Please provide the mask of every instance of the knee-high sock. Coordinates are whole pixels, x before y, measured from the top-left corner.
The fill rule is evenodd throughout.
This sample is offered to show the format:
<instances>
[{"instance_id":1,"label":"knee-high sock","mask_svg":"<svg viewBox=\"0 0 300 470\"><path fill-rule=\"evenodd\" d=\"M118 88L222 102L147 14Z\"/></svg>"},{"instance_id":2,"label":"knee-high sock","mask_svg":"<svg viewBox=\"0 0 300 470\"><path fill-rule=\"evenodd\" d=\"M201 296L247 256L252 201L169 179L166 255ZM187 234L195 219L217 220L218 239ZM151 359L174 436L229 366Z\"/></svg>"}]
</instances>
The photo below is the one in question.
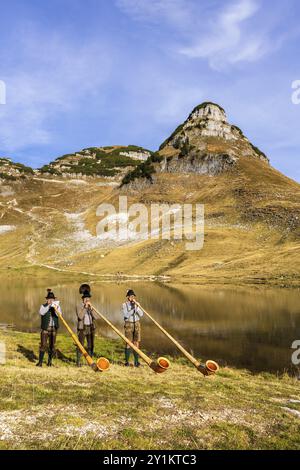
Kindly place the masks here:
<instances>
[{"instance_id":1,"label":"knee-high sock","mask_svg":"<svg viewBox=\"0 0 300 470\"><path fill-rule=\"evenodd\" d=\"M139 356L137 352L135 351L133 351L135 365L136 364L140 363L139 362Z\"/></svg>"},{"instance_id":2,"label":"knee-high sock","mask_svg":"<svg viewBox=\"0 0 300 470\"><path fill-rule=\"evenodd\" d=\"M128 363L130 359L131 349L129 348L125 348L125 362Z\"/></svg>"}]
</instances>

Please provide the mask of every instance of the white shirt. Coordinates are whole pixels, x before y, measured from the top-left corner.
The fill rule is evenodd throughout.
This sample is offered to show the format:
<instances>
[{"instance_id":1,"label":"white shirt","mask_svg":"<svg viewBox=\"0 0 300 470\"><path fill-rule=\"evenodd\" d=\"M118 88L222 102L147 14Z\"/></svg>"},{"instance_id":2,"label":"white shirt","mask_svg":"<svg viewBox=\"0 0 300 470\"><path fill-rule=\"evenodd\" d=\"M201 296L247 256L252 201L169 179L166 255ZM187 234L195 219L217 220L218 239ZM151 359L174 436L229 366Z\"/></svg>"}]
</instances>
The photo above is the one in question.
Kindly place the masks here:
<instances>
[{"instance_id":1,"label":"white shirt","mask_svg":"<svg viewBox=\"0 0 300 470\"><path fill-rule=\"evenodd\" d=\"M52 306L56 306L54 307L62 314L61 308L58 300L51 303L53 304L48 304L46 305L42 304L40 308L39 313L42 316L44 316L49 310ZM54 327L54 321L52 317L53 316L50 316L49 327Z\"/></svg>"},{"instance_id":2,"label":"white shirt","mask_svg":"<svg viewBox=\"0 0 300 470\"><path fill-rule=\"evenodd\" d=\"M83 321L85 326L91 326L92 324L92 318L91 314L90 314L88 309L84 309L86 310Z\"/></svg>"},{"instance_id":3,"label":"white shirt","mask_svg":"<svg viewBox=\"0 0 300 470\"><path fill-rule=\"evenodd\" d=\"M143 315L143 312L140 307L139 307L134 303L130 303L132 302L128 301L122 304L121 312L125 321L128 321L133 323L139 321Z\"/></svg>"}]
</instances>

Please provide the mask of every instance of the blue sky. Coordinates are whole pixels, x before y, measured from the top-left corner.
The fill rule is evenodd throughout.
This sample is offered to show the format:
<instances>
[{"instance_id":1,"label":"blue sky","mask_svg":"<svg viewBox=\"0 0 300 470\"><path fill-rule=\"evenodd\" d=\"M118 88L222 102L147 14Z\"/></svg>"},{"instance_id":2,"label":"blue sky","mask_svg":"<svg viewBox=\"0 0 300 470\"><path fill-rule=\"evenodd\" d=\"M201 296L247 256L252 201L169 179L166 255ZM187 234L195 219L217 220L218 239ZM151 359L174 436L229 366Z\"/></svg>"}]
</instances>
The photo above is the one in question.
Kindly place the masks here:
<instances>
[{"instance_id":1,"label":"blue sky","mask_svg":"<svg viewBox=\"0 0 300 470\"><path fill-rule=\"evenodd\" d=\"M300 105L292 104L292 82L300 79L300 2L296 0L173 0L52 0L48 3L37 0L0 0L0 79L6 83L6 104L0 104L0 155L37 167L59 156L85 147L118 144L136 144L155 150L160 144L187 116L193 107L203 101L215 101L225 108L229 121L241 127L250 140L270 157L272 165L289 176L300 181L299 144Z\"/></svg>"}]
</instances>

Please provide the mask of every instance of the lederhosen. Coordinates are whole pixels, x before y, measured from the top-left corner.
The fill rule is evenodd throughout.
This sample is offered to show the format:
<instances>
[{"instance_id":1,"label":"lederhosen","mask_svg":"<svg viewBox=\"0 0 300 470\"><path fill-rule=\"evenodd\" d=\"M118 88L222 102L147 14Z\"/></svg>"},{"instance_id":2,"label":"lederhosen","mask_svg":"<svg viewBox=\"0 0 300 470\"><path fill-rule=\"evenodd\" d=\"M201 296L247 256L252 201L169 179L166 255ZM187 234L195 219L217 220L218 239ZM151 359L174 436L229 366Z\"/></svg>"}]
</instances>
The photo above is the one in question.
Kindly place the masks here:
<instances>
[{"instance_id":1,"label":"lederhosen","mask_svg":"<svg viewBox=\"0 0 300 470\"><path fill-rule=\"evenodd\" d=\"M88 309L84 309L85 313L82 320L78 319L78 325L77 329L78 333L78 338L83 347L85 343L85 338L87 342L87 350L89 354L93 354L94 350L95 326L94 319L94 318L92 314L92 311L89 307ZM85 317L86 313L89 317L90 321L90 325L85 325L84 322ZM79 353L81 353L80 350Z\"/></svg>"},{"instance_id":2,"label":"lederhosen","mask_svg":"<svg viewBox=\"0 0 300 470\"><path fill-rule=\"evenodd\" d=\"M134 318L133 316L134 320L133 322L126 320L125 321L124 330L125 328L125 335L130 341L135 342L140 342L141 340L141 329L140 322L139 320L135 321L135 304L129 311L128 305L126 302L126 307L128 312L131 316L133 312Z\"/></svg>"}]
</instances>

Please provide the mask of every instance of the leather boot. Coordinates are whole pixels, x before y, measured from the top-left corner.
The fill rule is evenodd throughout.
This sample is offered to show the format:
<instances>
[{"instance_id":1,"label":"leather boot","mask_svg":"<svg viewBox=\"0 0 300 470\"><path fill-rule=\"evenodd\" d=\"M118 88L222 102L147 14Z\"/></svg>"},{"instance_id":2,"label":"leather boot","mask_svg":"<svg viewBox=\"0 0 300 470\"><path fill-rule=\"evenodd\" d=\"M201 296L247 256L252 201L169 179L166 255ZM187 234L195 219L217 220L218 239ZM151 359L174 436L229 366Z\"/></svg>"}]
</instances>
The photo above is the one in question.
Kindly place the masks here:
<instances>
[{"instance_id":1,"label":"leather boot","mask_svg":"<svg viewBox=\"0 0 300 470\"><path fill-rule=\"evenodd\" d=\"M44 356L45 352L44 351L40 351L39 354L39 359L37 364L35 365L38 367L42 367L43 363Z\"/></svg>"},{"instance_id":2,"label":"leather boot","mask_svg":"<svg viewBox=\"0 0 300 470\"><path fill-rule=\"evenodd\" d=\"M47 366L50 367L52 366L52 361L53 353L50 353L49 351L48 355L48 359Z\"/></svg>"}]
</instances>

